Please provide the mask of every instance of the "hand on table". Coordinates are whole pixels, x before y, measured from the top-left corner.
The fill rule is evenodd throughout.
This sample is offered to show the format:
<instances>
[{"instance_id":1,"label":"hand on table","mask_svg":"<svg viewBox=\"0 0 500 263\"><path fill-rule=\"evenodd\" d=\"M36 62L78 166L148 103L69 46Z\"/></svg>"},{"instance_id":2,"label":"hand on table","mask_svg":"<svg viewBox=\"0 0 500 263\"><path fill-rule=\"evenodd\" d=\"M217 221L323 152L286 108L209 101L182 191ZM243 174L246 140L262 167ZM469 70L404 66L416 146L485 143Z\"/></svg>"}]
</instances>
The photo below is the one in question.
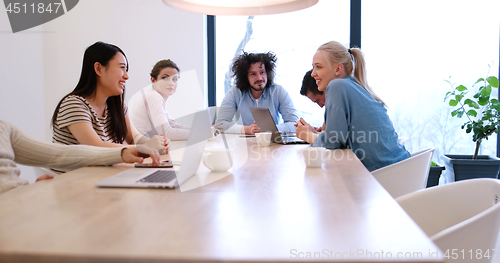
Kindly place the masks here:
<instances>
[{"instance_id":1,"label":"hand on table","mask_svg":"<svg viewBox=\"0 0 500 263\"><path fill-rule=\"evenodd\" d=\"M151 157L153 166L154 165L159 165L160 161L160 156L158 152L158 150L150 148L144 144L142 145L133 145L128 148L123 148L122 151L121 156L123 161L127 163L142 163L144 160L144 158Z\"/></svg>"},{"instance_id":2,"label":"hand on table","mask_svg":"<svg viewBox=\"0 0 500 263\"><path fill-rule=\"evenodd\" d=\"M214 136L216 136L224 129L220 126L224 123L219 123L212 125L213 130L212 128L213 133L214 131Z\"/></svg>"},{"instance_id":3,"label":"hand on table","mask_svg":"<svg viewBox=\"0 0 500 263\"><path fill-rule=\"evenodd\" d=\"M154 149L158 151L164 151L166 155L169 151L169 144L170 140L166 138L165 138L163 134L159 134L161 135L156 135L152 137L149 141L147 141L144 145L149 148Z\"/></svg>"},{"instance_id":4,"label":"hand on table","mask_svg":"<svg viewBox=\"0 0 500 263\"><path fill-rule=\"evenodd\" d=\"M299 138L312 144L314 141L311 142L312 138L311 134L313 134L317 133L316 129L305 121L303 118L299 118L301 119L295 124L294 125L296 128L296 136Z\"/></svg>"},{"instance_id":5,"label":"hand on table","mask_svg":"<svg viewBox=\"0 0 500 263\"><path fill-rule=\"evenodd\" d=\"M248 126L244 126L244 130L245 134L250 135L254 135L255 133L259 133L260 131L255 121L253 124Z\"/></svg>"}]
</instances>

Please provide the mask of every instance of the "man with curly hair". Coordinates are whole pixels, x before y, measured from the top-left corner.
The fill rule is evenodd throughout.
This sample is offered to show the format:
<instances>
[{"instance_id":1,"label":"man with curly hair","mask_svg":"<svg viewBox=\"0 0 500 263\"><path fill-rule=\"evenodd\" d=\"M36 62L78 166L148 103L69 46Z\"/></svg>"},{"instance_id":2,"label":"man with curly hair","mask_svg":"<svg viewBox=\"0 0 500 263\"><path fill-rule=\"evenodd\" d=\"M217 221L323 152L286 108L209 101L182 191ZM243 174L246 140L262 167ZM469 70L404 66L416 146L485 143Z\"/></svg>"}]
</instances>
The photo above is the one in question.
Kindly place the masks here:
<instances>
[{"instance_id":1,"label":"man with curly hair","mask_svg":"<svg viewBox=\"0 0 500 263\"><path fill-rule=\"evenodd\" d=\"M235 79L235 86L228 90L224 98L219 111L217 122L221 122L224 130L229 133L242 133L250 135L260 132L249 109L251 107L260 107L269 109L274 121L277 125L279 131L283 133L291 132L295 132L294 125L298 120L291 98L286 90L281 86L274 83L275 71L275 66L277 59L275 54L271 52L263 53L244 53L236 58L233 62L231 70ZM236 114L237 123L232 125L232 121ZM281 116L283 123L279 120Z\"/></svg>"}]
</instances>

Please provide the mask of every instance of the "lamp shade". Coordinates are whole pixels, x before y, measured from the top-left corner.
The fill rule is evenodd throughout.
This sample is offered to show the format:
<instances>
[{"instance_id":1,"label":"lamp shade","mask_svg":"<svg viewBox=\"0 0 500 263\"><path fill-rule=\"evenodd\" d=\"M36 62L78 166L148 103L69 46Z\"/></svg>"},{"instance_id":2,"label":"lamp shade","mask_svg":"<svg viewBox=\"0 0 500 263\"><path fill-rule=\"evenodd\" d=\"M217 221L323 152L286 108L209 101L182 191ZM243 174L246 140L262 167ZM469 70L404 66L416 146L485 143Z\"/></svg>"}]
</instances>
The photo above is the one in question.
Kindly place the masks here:
<instances>
[{"instance_id":1,"label":"lamp shade","mask_svg":"<svg viewBox=\"0 0 500 263\"><path fill-rule=\"evenodd\" d=\"M210 15L240 15L244 16L265 15L283 13L304 9L314 5L319 1L317 0L162 0L164 4L172 8L187 12Z\"/></svg>"}]
</instances>

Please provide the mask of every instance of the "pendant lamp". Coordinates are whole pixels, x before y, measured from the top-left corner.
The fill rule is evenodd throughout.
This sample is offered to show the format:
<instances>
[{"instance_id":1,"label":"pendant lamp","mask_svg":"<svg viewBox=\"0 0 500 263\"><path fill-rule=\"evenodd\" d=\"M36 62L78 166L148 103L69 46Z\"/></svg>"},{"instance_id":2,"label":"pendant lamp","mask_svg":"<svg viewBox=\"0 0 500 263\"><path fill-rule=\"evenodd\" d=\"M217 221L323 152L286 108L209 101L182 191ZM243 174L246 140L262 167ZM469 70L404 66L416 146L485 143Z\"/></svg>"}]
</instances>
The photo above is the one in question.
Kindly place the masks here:
<instances>
[{"instance_id":1,"label":"pendant lamp","mask_svg":"<svg viewBox=\"0 0 500 263\"><path fill-rule=\"evenodd\" d=\"M295 11L310 7L317 3L320 0L162 0L164 4L172 8L183 11L194 13L210 15L240 15L244 16L265 15L283 13Z\"/></svg>"}]
</instances>

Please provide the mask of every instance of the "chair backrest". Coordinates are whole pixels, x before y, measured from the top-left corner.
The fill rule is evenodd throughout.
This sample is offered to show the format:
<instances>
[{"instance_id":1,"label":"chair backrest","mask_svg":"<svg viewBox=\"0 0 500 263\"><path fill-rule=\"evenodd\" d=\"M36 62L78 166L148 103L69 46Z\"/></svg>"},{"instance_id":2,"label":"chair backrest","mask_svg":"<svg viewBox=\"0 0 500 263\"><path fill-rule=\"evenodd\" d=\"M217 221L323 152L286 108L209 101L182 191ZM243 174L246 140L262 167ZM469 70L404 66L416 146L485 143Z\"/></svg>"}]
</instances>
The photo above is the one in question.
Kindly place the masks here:
<instances>
[{"instance_id":1,"label":"chair backrest","mask_svg":"<svg viewBox=\"0 0 500 263\"><path fill-rule=\"evenodd\" d=\"M371 172L372 174L383 187L395 198L419 190L426 188L432 155L435 148L431 148L421 151L407 159L379 169Z\"/></svg>"},{"instance_id":2,"label":"chair backrest","mask_svg":"<svg viewBox=\"0 0 500 263\"><path fill-rule=\"evenodd\" d=\"M436 244L445 254L448 249L450 256L453 249L460 254L459 258L449 262L491 262L494 251L500 228L500 180L494 179L471 179L426 189L397 198L396 200L407 213ZM477 253L481 249L481 258ZM463 248L465 257L460 252ZM484 257L488 253L490 258Z\"/></svg>"}]
</instances>

